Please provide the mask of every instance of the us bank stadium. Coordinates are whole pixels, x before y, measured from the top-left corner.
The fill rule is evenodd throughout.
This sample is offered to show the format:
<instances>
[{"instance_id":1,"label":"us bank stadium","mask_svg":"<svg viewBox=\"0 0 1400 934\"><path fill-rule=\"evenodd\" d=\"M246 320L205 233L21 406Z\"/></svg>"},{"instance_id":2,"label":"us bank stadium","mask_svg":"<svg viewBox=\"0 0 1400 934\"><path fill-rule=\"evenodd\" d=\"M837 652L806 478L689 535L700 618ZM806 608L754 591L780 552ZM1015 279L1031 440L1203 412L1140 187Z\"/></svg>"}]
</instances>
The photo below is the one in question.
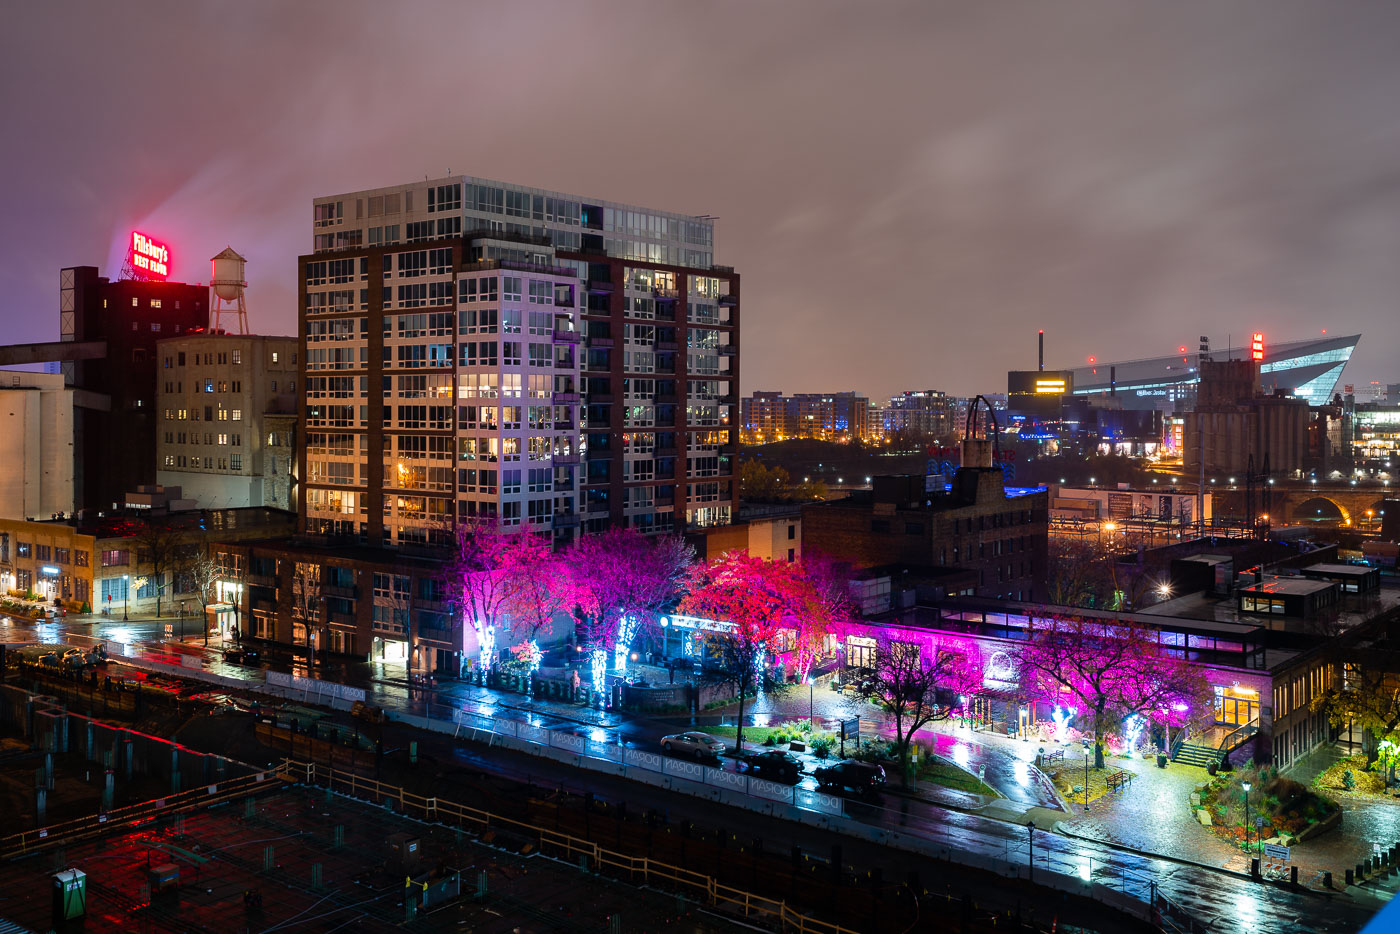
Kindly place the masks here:
<instances>
[{"instance_id":1,"label":"us bank stadium","mask_svg":"<svg viewBox=\"0 0 1400 934\"><path fill-rule=\"evenodd\" d=\"M1190 405L1194 400L1199 379L1198 366L1202 355L1214 361L1249 355L1248 347L1229 350L1218 349L1207 353L1188 353L1114 363L1097 363L1072 370L1071 395L1095 400L1112 395L1124 409L1175 409L1179 403ZM1324 405L1333 398L1345 366L1361 336L1353 335L1267 345L1261 368L1262 389L1266 392L1282 389L1307 400L1312 405Z\"/></svg>"}]
</instances>

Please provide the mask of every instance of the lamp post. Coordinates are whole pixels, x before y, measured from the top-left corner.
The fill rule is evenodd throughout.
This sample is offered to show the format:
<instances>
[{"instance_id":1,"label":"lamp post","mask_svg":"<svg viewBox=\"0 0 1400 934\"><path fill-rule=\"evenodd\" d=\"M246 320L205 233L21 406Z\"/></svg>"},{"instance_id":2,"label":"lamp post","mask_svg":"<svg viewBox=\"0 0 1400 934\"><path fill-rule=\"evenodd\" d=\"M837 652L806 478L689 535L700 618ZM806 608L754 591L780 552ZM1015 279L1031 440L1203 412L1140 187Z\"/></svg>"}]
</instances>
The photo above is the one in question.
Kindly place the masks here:
<instances>
[{"instance_id":1,"label":"lamp post","mask_svg":"<svg viewBox=\"0 0 1400 934\"><path fill-rule=\"evenodd\" d=\"M1027 820L1028 842L1028 881L1033 881L1033 841L1035 826L1033 820Z\"/></svg>"},{"instance_id":2,"label":"lamp post","mask_svg":"<svg viewBox=\"0 0 1400 934\"><path fill-rule=\"evenodd\" d=\"M124 598L123 615L123 620L128 621L129 591L129 575L123 574L122 578L124 582L123 593Z\"/></svg>"},{"instance_id":3,"label":"lamp post","mask_svg":"<svg viewBox=\"0 0 1400 934\"><path fill-rule=\"evenodd\" d=\"M814 676L809 672L807 679L809 686L809 723L814 723Z\"/></svg>"},{"instance_id":4,"label":"lamp post","mask_svg":"<svg viewBox=\"0 0 1400 934\"><path fill-rule=\"evenodd\" d=\"M1251 783L1247 781L1243 781L1241 786L1243 790L1246 820L1245 821L1246 836L1245 841L1245 850L1247 854L1250 850L1250 823L1248 795L1251 789Z\"/></svg>"},{"instance_id":5,"label":"lamp post","mask_svg":"<svg viewBox=\"0 0 1400 934\"><path fill-rule=\"evenodd\" d=\"M1085 804L1085 809L1087 813L1090 809L1089 800L1089 761L1090 741L1084 738L1083 744L1085 759L1085 782L1084 786Z\"/></svg>"}]
</instances>

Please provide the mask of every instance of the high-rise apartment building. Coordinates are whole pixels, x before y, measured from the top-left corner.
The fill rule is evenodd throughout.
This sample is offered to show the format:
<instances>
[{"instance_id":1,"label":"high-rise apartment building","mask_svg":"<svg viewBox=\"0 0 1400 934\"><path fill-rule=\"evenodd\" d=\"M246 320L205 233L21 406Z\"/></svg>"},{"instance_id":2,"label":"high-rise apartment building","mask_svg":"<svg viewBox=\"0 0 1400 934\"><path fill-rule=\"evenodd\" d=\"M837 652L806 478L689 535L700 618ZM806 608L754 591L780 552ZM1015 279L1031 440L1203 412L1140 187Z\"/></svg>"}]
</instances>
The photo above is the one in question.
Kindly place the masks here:
<instances>
[{"instance_id":1,"label":"high-rise apartment building","mask_svg":"<svg viewBox=\"0 0 1400 934\"><path fill-rule=\"evenodd\" d=\"M801 393L785 396L780 392L759 392L742 400L742 430L746 443L765 443L792 438L811 438L836 441L870 441L879 431L872 432L871 406L868 398L849 391L836 393Z\"/></svg>"},{"instance_id":2,"label":"high-rise apartment building","mask_svg":"<svg viewBox=\"0 0 1400 934\"><path fill-rule=\"evenodd\" d=\"M297 338L200 332L159 342L160 373L157 400L160 421L157 436L157 484L181 487L184 495L207 509L269 506L289 511L295 509L293 426L298 389L300 345Z\"/></svg>"},{"instance_id":3,"label":"high-rise apartment building","mask_svg":"<svg viewBox=\"0 0 1400 934\"><path fill-rule=\"evenodd\" d=\"M314 253L301 258L302 401L304 420L302 523L308 532L357 538L373 545L445 542L457 520L481 517L570 539L579 530L624 525L650 532L727 522L734 502L731 412L737 393L738 276L713 264L713 221L462 176L314 199Z\"/></svg>"},{"instance_id":4,"label":"high-rise apartment building","mask_svg":"<svg viewBox=\"0 0 1400 934\"><path fill-rule=\"evenodd\" d=\"M942 437L952 435L955 401L939 390L907 391L890 398L889 406L880 410L880 424L886 436L898 434L922 437Z\"/></svg>"}]
</instances>

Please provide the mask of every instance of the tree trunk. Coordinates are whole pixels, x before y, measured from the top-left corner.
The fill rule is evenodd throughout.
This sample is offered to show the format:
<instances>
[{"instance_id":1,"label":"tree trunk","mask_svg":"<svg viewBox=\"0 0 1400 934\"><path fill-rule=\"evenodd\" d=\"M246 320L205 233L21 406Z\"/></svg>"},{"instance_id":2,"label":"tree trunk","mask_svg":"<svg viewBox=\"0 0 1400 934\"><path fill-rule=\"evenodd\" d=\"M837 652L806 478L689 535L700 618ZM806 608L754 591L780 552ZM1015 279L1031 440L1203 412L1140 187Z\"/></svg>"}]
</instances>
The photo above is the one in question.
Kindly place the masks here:
<instances>
[{"instance_id":1,"label":"tree trunk","mask_svg":"<svg viewBox=\"0 0 1400 934\"><path fill-rule=\"evenodd\" d=\"M1094 751L1095 759L1094 764L1094 768L1100 770L1104 769L1103 739L1101 734L1096 732L1095 738Z\"/></svg>"},{"instance_id":2,"label":"tree trunk","mask_svg":"<svg viewBox=\"0 0 1400 934\"><path fill-rule=\"evenodd\" d=\"M742 679L738 687L739 702L738 717L736 723L736 736L735 751L736 755L742 755L743 747L744 689L744 685Z\"/></svg>"}]
</instances>

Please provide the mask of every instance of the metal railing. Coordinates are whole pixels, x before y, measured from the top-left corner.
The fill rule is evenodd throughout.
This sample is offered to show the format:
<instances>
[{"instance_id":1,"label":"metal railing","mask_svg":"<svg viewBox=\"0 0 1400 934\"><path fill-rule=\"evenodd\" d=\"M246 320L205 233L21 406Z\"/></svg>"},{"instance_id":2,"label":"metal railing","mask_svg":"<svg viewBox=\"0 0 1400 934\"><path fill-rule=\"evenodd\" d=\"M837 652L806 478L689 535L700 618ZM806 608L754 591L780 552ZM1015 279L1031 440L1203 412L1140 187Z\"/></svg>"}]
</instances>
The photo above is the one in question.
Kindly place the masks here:
<instances>
[{"instance_id":1,"label":"metal railing","mask_svg":"<svg viewBox=\"0 0 1400 934\"><path fill-rule=\"evenodd\" d=\"M424 820L476 827L483 833L494 828L521 835L534 842L541 855L573 863L585 859L590 868L642 884L661 883L682 890L716 908L748 917L775 921L781 929L813 934L856 934L856 930L805 915L781 901L723 884L705 873L613 850L579 837L442 798L417 795L396 786L340 770L284 759L275 773L281 778L327 789L379 804L393 802L397 811Z\"/></svg>"},{"instance_id":2,"label":"metal railing","mask_svg":"<svg viewBox=\"0 0 1400 934\"><path fill-rule=\"evenodd\" d=\"M62 846L122 827L127 828L154 818L196 809L280 787L280 770L232 778L131 805L13 834L0 838L0 859L11 859L49 847Z\"/></svg>"}]
</instances>

